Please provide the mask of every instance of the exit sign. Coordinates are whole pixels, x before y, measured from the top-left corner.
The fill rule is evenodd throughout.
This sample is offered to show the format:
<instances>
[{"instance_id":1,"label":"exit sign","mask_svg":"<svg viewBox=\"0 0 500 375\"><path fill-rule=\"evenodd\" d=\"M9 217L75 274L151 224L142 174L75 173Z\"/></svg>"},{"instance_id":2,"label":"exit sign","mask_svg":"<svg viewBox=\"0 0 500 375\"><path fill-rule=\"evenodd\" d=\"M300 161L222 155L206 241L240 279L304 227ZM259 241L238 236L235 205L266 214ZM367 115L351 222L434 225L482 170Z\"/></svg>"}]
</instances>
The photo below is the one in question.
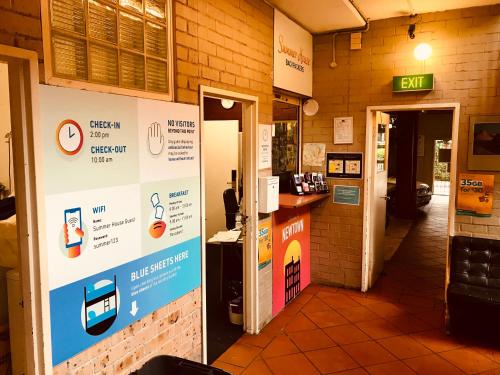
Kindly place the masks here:
<instances>
[{"instance_id":1,"label":"exit sign","mask_svg":"<svg viewBox=\"0 0 500 375\"><path fill-rule=\"evenodd\" d=\"M434 86L434 78L433 74L421 74L417 75L393 76L393 92L423 91L429 90L433 90Z\"/></svg>"}]
</instances>

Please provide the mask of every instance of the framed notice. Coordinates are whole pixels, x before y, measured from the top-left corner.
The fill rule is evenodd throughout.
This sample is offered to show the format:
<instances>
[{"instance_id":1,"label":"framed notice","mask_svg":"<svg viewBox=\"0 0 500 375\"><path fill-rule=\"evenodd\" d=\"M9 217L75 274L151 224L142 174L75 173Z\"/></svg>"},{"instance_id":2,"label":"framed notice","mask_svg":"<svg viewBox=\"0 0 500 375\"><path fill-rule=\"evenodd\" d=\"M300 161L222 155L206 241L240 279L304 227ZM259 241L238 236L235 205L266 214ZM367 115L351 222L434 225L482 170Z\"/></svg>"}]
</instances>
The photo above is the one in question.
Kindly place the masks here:
<instances>
[{"instance_id":1,"label":"framed notice","mask_svg":"<svg viewBox=\"0 0 500 375\"><path fill-rule=\"evenodd\" d=\"M356 179L362 179L363 157L363 153L327 153L327 160L326 177L333 178Z\"/></svg>"},{"instance_id":2,"label":"framed notice","mask_svg":"<svg viewBox=\"0 0 500 375\"><path fill-rule=\"evenodd\" d=\"M459 183L457 197L457 215L464 215L482 217L491 217L493 206L494 180L494 175L472 174L461 173L459 176Z\"/></svg>"},{"instance_id":3,"label":"framed notice","mask_svg":"<svg viewBox=\"0 0 500 375\"><path fill-rule=\"evenodd\" d=\"M470 118L469 139L468 162L468 170L477 170L500 171L500 116L476 116Z\"/></svg>"},{"instance_id":4,"label":"framed notice","mask_svg":"<svg viewBox=\"0 0 500 375\"><path fill-rule=\"evenodd\" d=\"M334 117L334 144L353 144L353 117Z\"/></svg>"},{"instance_id":5,"label":"framed notice","mask_svg":"<svg viewBox=\"0 0 500 375\"><path fill-rule=\"evenodd\" d=\"M333 203L351 205L360 205L360 186L333 185Z\"/></svg>"},{"instance_id":6,"label":"framed notice","mask_svg":"<svg viewBox=\"0 0 500 375\"><path fill-rule=\"evenodd\" d=\"M272 166L272 129L271 125L260 124L259 127L259 170L271 168Z\"/></svg>"}]
</instances>

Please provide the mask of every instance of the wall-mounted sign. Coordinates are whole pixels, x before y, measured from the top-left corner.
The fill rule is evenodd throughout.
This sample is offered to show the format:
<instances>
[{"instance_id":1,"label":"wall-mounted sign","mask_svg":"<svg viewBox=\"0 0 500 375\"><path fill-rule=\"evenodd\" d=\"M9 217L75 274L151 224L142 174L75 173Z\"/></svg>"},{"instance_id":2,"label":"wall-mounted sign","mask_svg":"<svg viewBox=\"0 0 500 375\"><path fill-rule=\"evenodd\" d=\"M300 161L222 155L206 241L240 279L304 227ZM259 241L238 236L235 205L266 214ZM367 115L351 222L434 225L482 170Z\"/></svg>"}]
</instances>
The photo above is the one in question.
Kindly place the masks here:
<instances>
[{"instance_id":1,"label":"wall-mounted sign","mask_svg":"<svg viewBox=\"0 0 500 375\"><path fill-rule=\"evenodd\" d=\"M273 82L274 86L282 89L312 97L313 38L312 35L276 9L274 11L274 67Z\"/></svg>"},{"instance_id":2,"label":"wall-mounted sign","mask_svg":"<svg viewBox=\"0 0 500 375\"><path fill-rule=\"evenodd\" d=\"M363 161L363 153L332 153L327 153L327 160L326 177L334 178L355 179L362 179Z\"/></svg>"},{"instance_id":3,"label":"wall-mounted sign","mask_svg":"<svg viewBox=\"0 0 500 375\"><path fill-rule=\"evenodd\" d=\"M333 185L333 203L341 204L354 205L360 205L360 186Z\"/></svg>"},{"instance_id":4,"label":"wall-mounted sign","mask_svg":"<svg viewBox=\"0 0 500 375\"><path fill-rule=\"evenodd\" d=\"M192 290L200 286L200 220L199 107L78 90L40 85L40 125L37 131L36 151L44 156L37 166L37 189L45 194L39 213L41 256L47 259L48 290L52 352L52 365L57 365Z\"/></svg>"},{"instance_id":5,"label":"wall-mounted sign","mask_svg":"<svg viewBox=\"0 0 500 375\"><path fill-rule=\"evenodd\" d=\"M265 169L272 168L272 125L266 125L260 124L259 127L259 169Z\"/></svg>"},{"instance_id":6,"label":"wall-mounted sign","mask_svg":"<svg viewBox=\"0 0 500 375\"><path fill-rule=\"evenodd\" d=\"M434 89L434 74L420 74L416 75L393 76L393 92L423 91L428 91Z\"/></svg>"},{"instance_id":7,"label":"wall-mounted sign","mask_svg":"<svg viewBox=\"0 0 500 375\"><path fill-rule=\"evenodd\" d=\"M494 175L470 174L460 173L459 178L459 182L457 198L457 215L464 215L484 217L488 217L492 215L494 187Z\"/></svg>"},{"instance_id":8,"label":"wall-mounted sign","mask_svg":"<svg viewBox=\"0 0 500 375\"><path fill-rule=\"evenodd\" d=\"M353 117L334 117L334 144L353 144Z\"/></svg>"},{"instance_id":9,"label":"wall-mounted sign","mask_svg":"<svg viewBox=\"0 0 500 375\"><path fill-rule=\"evenodd\" d=\"M258 234L258 260L258 268L261 269L265 267L272 262L272 218L271 217L259 221Z\"/></svg>"}]
</instances>

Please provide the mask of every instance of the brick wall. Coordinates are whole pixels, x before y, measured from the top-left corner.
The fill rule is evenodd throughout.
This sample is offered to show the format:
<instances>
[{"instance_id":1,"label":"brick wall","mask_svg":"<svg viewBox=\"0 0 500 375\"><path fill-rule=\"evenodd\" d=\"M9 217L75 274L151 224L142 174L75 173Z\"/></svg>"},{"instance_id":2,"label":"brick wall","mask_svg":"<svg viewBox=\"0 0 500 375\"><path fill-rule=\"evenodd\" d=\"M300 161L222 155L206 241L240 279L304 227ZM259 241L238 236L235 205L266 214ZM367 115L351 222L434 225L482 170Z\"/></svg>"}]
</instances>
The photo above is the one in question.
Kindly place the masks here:
<instances>
[{"instance_id":1,"label":"brick wall","mask_svg":"<svg viewBox=\"0 0 500 375\"><path fill-rule=\"evenodd\" d=\"M318 115L304 120L303 141L327 143L327 151L341 151L364 152L365 144L366 109L367 105L377 105L449 102L461 103L458 154L458 171L467 171L466 165L469 121L471 115L499 115L500 91L500 5L489 6L425 14L418 17L415 40L407 38L408 17L395 18L371 22L369 31L362 36L362 50L349 50L349 35L338 35L336 44L338 68L332 69L328 68L332 58L332 37L327 35L314 37L314 73L313 96L318 100L320 108ZM330 203L312 212L312 281L345 285L351 287L359 287L361 282L363 205L362 201L359 207L343 206ZM493 218L484 219L457 216L456 233L500 239L500 174L496 173L496 187ZM432 92L420 93L392 94L392 75L430 72L435 73L435 88ZM354 144L346 146L333 146L332 121L334 116L354 116ZM412 54L413 48L419 42L429 42L433 48L433 55L425 64L415 60ZM344 181L334 180L330 183L359 185L363 189L363 181L348 180Z\"/></svg>"},{"instance_id":2,"label":"brick wall","mask_svg":"<svg viewBox=\"0 0 500 375\"><path fill-rule=\"evenodd\" d=\"M0 44L4 44L21 48L37 51L41 59L43 54L41 30L40 11L40 0L0 0Z\"/></svg>"},{"instance_id":3,"label":"brick wall","mask_svg":"<svg viewBox=\"0 0 500 375\"><path fill-rule=\"evenodd\" d=\"M244 0L237 2L226 0L174 0L176 54L175 101L198 105L200 84L259 96L259 123L272 123L272 78L273 10L261 0ZM201 361L201 289L196 289L178 300L148 316L76 356L69 361L58 366L54 371L58 374L109 374L128 373L151 357L160 354L172 354ZM0 43L36 51L42 64L43 56L39 0L0 0ZM42 65L39 74L43 77Z\"/></svg>"},{"instance_id":4,"label":"brick wall","mask_svg":"<svg viewBox=\"0 0 500 375\"><path fill-rule=\"evenodd\" d=\"M190 103L198 103L198 86L205 85L259 96L259 123L271 123L272 117L273 18L273 9L260 0L243 0L238 2L227 0L177 0L175 5L176 21L177 84L176 91L176 101Z\"/></svg>"},{"instance_id":5,"label":"brick wall","mask_svg":"<svg viewBox=\"0 0 500 375\"><path fill-rule=\"evenodd\" d=\"M165 354L174 355L194 360L201 361L201 289L197 288L168 305L163 307L77 355L70 360L61 364L54 368L54 375L73 374L85 375L98 373L102 375L113 374L127 374L142 366L144 362L155 356Z\"/></svg>"}]
</instances>

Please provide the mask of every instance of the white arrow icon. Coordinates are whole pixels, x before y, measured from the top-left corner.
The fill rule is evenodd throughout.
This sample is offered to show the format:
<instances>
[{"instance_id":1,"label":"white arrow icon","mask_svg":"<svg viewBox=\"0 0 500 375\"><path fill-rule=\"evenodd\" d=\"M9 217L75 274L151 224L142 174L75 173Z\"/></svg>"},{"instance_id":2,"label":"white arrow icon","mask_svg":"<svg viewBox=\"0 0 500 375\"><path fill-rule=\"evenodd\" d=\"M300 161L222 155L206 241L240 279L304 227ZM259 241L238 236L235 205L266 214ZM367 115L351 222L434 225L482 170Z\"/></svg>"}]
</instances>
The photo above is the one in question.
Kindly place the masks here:
<instances>
[{"instance_id":1,"label":"white arrow icon","mask_svg":"<svg viewBox=\"0 0 500 375\"><path fill-rule=\"evenodd\" d=\"M130 313L133 317L134 316L137 314L139 308L137 306L137 301L133 300L135 301L132 301Z\"/></svg>"}]
</instances>

